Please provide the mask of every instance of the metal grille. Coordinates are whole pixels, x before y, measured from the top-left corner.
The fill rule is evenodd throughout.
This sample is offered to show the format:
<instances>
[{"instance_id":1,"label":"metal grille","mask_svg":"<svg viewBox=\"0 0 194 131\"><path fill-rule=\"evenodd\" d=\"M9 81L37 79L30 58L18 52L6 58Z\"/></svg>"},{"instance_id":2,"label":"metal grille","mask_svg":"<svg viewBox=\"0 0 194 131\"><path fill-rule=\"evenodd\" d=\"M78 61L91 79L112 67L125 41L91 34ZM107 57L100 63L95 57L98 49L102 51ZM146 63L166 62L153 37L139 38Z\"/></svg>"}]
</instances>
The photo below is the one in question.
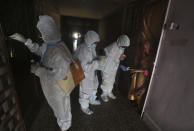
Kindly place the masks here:
<instances>
[{"instance_id":1,"label":"metal grille","mask_svg":"<svg viewBox=\"0 0 194 131\"><path fill-rule=\"evenodd\" d=\"M6 49L5 43L3 39L3 34L0 26L0 131L25 131L24 123L22 118L21 115L18 103L16 92L14 86L14 82L12 77L12 73L10 69L8 58L9 58Z\"/></svg>"}]
</instances>

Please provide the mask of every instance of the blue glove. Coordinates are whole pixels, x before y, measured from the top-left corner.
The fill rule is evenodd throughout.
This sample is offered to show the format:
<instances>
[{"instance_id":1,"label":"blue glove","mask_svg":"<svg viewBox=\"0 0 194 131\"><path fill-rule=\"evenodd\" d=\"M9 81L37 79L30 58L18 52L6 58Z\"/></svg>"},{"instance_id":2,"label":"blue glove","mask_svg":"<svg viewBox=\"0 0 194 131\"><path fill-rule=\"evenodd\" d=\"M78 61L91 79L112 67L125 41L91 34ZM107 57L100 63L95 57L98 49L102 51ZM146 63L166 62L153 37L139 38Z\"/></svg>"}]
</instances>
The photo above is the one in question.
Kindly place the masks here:
<instances>
[{"instance_id":1,"label":"blue glove","mask_svg":"<svg viewBox=\"0 0 194 131\"><path fill-rule=\"evenodd\" d=\"M125 72L129 70L129 67L123 66L125 65L120 65L121 70Z\"/></svg>"},{"instance_id":2,"label":"blue glove","mask_svg":"<svg viewBox=\"0 0 194 131\"><path fill-rule=\"evenodd\" d=\"M125 58L124 57L120 57L120 61L123 61Z\"/></svg>"}]
</instances>

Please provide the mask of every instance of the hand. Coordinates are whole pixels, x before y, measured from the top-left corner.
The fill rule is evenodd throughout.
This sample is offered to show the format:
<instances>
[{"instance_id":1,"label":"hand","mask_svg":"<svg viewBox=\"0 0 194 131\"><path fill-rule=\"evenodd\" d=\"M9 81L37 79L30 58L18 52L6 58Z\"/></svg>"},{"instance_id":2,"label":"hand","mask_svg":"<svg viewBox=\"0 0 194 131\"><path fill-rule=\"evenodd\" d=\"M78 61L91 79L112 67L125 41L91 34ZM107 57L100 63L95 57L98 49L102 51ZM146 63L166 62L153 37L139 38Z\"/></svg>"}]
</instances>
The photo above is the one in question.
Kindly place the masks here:
<instances>
[{"instance_id":1,"label":"hand","mask_svg":"<svg viewBox=\"0 0 194 131\"><path fill-rule=\"evenodd\" d=\"M104 66L105 62L103 59L99 61L99 65L102 66Z\"/></svg>"},{"instance_id":2,"label":"hand","mask_svg":"<svg viewBox=\"0 0 194 131\"><path fill-rule=\"evenodd\" d=\"M125 72L130 70L130 67L127 67L123 65L120 66L121 70Z\"/></svg>"},{"instance_id":3,"label":"hand","mask_svg":"<svg viewBox=\"0 0 194 131\"><path fill-rule=\"evenodd\" d=\"M32 64L31 67L31 73L35 74L36 70L40 67L40 65L36 63L37 64Z\"/></svg>"},{"instance_id":4,"label":"hand","mask_svg":"<svg viewBox=\"0 0 194 131\"><path fill-rule=\"evenodd\" d=\"M106 57L104 56L100 58L99 63L100 66L104 66L105 64Z\"/></svg>"},{"instance_id":5,"label":"hand","mask_svg":"<svg viewBox=\"0 0 194 131\"><path fill-rule=\"evenodd\" d=\"M120 61L123 61L125 58L124 57L120 57Z\"/></svg>"},{"instance_id":6,"label":"hand","mask_svg":"<svg viewBox=\"0 0 194 131\"><path fill-rule=\"evenodd\" d=\"M132 67L127 67L127 71L129 71L131 68Z\"/></svg>"},{"instance_id":7,"label":"hand","mask_svg":"<svg viewBox=\"0 0 194 131\"><path fill-rule=\"evenodd\" d=\"M26 38L22 35L18 33L14 33L13 35L9 36L11 39L16 40L20 42L25 43L26 42Z\"/></svg>"}]
</instances>

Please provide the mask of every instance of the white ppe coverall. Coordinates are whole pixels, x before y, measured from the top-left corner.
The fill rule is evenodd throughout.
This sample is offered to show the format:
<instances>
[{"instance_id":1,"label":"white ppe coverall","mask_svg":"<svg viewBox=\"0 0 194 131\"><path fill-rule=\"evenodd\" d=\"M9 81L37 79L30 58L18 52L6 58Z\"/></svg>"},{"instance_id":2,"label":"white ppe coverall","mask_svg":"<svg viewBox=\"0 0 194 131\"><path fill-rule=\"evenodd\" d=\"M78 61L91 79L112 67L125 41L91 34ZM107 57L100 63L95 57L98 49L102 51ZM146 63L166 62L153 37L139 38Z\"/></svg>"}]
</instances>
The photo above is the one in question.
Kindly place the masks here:
<instances>
[{"instance_id":1,"label":"white ppe coverall","mask_svg":"<svg viewBox=\"0 0 194 131\"><path fill-rule=\"evenodd\" d=\"M35 72L35 73L40 79L41 84L43 92L49 104L54 112L55 117L57 118L57 122L62 131L69 129L71 125L71 118L72 120L70 101L70 94L65 94L59 86L58 87L57 81L62 79L66 77L69 66L71 62L70 58L68 56L67 52L66 52L55 45L61 44L65 44L61 41L61 35L59 30L56 24L53 19L49 16L43 15L45 16L39 16L39 20L37 24L37 28L38 28L41 34L44 41L44 42L41 47L36 43L32 43L31 39L28 39L25 43L25 44L30 50L32 52L40 56L41 56L41 61L44 66L52 69L53 70L49 70L43 67L39 67Z\"/></svg>"},{"instance_id":2,"label":"white ppe coverall","mask_svg":"<svg viewBox=\"0 0 194 131\"><path fill-rule=\"evenodd\" d=\"M124 48L120 48L123 47L128 47L130 45L130 41L128 37L129 36L124 35L120 35L122 36L118 37L117 41L113 43L104 49L105 51L105 60L104 65L101 70L102 70L102 81L101 88L103 92L101 96L103 100L103 101L107 102L108 100L107 96L108 96L113 99L117 98L112 94L112 92L113 88L117 71L118 68L120 63L120 57L124 52ZM106 97L104 101L103 97Z\"/></svg>"},{"instance_id":3,"label":"white ppe coverall","mask_svg":"<svg viewBox=\"0 0 194 131\"><path fill-rule=\"evenodd\" d=\"M97 70L98 66L99 66L96 54L95 46L94 43L100 41L99 35L96 32L92 31L88 31L85 36L84 41L85 39L85 43L80 44L80 46L78 46L78 48L75 53L75 57L77 57L80 61L85 75L85 79L80 83L80 95L79 102L81 106L82 111L87 114L89 115L93 113L94 112L88 111L83 111L83 109L89 109L89 103L92 104L93 100L95 103L96 99L96 94L98 86L98 80L95 70Z\"/></svg>"}]
</instances>

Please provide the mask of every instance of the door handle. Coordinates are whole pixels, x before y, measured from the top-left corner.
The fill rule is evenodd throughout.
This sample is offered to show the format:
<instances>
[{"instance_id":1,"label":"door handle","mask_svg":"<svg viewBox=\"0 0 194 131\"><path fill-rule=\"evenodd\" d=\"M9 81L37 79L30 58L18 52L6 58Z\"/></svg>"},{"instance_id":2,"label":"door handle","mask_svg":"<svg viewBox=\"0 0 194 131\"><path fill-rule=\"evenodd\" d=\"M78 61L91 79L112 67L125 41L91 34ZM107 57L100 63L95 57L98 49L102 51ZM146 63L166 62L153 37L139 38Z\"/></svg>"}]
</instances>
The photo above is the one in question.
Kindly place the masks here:
<instances>
[{"instance_id":1,"label":"door handle","mask_svg":"<svg viewBox=\"0 0 194 131\"><path fill-rule=\"evenodd\" d=\"M170 30L178 30L180 27L180 25L174 22L171 22L169 29Z\"/></svg>"}]
</instances>

